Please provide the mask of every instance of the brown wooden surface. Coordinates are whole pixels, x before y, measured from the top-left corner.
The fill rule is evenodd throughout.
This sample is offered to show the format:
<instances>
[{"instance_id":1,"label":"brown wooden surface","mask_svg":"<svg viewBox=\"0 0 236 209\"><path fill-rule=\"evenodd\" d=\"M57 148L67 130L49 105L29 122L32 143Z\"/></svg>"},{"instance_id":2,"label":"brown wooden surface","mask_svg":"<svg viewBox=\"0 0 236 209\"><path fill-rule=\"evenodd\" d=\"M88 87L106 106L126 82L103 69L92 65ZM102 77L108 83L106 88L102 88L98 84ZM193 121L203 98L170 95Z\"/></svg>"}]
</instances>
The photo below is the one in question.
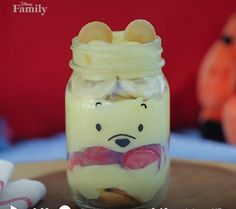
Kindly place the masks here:
<instances>
[{"instance_id":1,"label":"brown wooden surface","mask_svg":"<svg viewBox=\"0 0 236 209\"><path fill-rule=\"evenodd\" d=\"M184 161L173 161L171 167L170 188L166 199L162 206L171 209L210 209L214 208L231 209L236 209L236 173L232 170L210 165L195 163ZM73 202L66 180L66 176L64 171L59 171L59 172L38 178L41 181L47 186L48 192L46 197L36 208L43 208L56 209L63 205L67 205L74 209L78 208Z\"/></svg>"}]
</instances>

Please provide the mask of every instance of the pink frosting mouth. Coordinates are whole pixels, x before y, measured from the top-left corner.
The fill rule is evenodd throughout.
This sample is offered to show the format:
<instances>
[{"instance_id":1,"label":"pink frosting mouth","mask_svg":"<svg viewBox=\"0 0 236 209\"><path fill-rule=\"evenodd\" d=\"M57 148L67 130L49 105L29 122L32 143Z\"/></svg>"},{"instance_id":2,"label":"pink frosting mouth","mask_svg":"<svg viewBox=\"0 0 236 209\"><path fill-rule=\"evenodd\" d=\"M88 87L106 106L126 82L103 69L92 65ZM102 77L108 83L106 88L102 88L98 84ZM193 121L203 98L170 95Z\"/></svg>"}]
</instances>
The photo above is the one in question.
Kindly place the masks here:
<instances>
[{"instance_id":1,"label":"pink frosting mouth","mask_svg":"<svg viewBox=\"0 0 236 209\"><path fill-rule=\"evenodd\" d=\"M140 169L144 168L152 163L157 162L158 166L158 169L160 169L161 158L164 151L163 146L159 144L149 144L151 145L146 145L132 149L124 153L119 152L100 146L96 146L87 148L81 151L75 152L69 155L69 165L68 170L73 170L74 167L78 165L82 167L96 165L104 165L117 164L125 169Z\"/></svg>"}]
</instances>

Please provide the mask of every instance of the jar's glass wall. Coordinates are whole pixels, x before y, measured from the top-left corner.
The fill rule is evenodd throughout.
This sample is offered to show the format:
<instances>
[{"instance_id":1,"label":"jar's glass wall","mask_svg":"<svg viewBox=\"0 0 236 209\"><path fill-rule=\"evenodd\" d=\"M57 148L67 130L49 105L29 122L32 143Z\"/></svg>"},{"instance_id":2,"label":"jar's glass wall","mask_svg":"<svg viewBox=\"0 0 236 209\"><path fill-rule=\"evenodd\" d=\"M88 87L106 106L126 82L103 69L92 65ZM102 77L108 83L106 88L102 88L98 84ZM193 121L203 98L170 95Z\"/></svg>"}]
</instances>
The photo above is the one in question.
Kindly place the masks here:
<instances>
[{"instance_id":1,"label":"jar's glass wall","mask_svg":"<svg viewBox=\"0 0 236 209\"><path fill-rule=\"evenodd\" d=\"M68 167L67 172L69 184L77 202L81 207L88 208L148 208L156 206L163 200L167 190L167 183L169 167L169 156L168 152L169 146L169 89L165 78L160 71L154 75L139 77L131 79L121 79L117 77L105 80L89 80L85 78L77 72L73 73L68 83L66 93L66 129L68 153Z\"/></svg>"}]
</instances>

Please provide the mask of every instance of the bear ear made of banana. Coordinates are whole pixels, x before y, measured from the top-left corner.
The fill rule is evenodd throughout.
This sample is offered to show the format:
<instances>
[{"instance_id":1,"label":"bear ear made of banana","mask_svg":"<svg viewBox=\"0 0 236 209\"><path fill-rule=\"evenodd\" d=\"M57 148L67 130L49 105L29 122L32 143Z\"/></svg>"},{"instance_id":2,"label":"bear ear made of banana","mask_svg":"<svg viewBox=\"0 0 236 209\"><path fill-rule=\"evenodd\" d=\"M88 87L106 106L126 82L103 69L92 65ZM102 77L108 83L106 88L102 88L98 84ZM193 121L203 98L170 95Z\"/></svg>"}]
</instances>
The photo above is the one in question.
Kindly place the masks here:
<instances>
[{"instance_id":1,"label":"bear ear made of banana","mask_svg":"<svg viewBox=\"0 0 236 209\"><path fill-rule=\"evenodd\" d=\"M139 19L138 19L129 23L124 32L124 41L133 41L141 43L148 43L154 41L156 37L156 33L154 28L151 23L145 20ZM86 24L80 31L78 37L79 42L82 43L89 43L89 42L94 40L107 42L108 43L112 43L113 36L112 31L108 25L102 22L96 21Z\"/></svg>"}]
</instances>

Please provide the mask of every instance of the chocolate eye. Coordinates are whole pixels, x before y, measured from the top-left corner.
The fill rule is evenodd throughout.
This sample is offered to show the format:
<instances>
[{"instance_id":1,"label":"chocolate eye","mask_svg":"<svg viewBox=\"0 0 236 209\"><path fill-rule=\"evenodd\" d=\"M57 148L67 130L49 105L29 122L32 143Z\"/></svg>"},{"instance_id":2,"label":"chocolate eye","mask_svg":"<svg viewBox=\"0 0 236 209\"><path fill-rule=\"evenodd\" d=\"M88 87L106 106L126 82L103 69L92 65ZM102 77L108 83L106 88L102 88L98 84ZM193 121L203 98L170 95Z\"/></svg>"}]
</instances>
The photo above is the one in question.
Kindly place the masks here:
<instances>
[{"instance_id":1,"label":"chocolate eye","mask_svg":"<svg viewBox=\"0 0 236 209\"><path fill-rule=\"evenodd\" d=\"M97 105L102 105L102 103L100 102L96 102L95 107L99 106Z\"/></svg>"},{"instance_id":2,"label":"chocolate eye","mask_svg":"<svg viewBox=\"0 0 236 209\"><path fill-rule=\"evenodd\" d=\"M223 35L221 39L226 45L230 45L232 43L233 39L231 36L227 35Z\"/></svg>"},{"instance_id":3,"label":"chocolate eye","mask_svg":"<svg viewBox=\"0 0 236 209\"><path fill-rule=\"evenodd\" d=\"M142 124L139 124L138 128L139 132L142 132L144 127L143 126Z\"/></svg>"},{"instance_id":4,"label":"chocolate eye","mask_svg":"<svg viewBox=\"0 0 236 209\"><path fill-rule=\"evenodd\" d=\"M144 103L142 103L141 106L143 106L146 110L147 106L145 103Z\"/></svg>"},{"instance_id":5,"label":"chocolate eye","mask_svg":"<svg viewBox=\"0 0 236 209\"><path fill-rule=\"evenodd\" d=\"M97 131L101 131L102 128L100 124L98 123L97 122L96 127Z\"/></svg>"}]
</instances>

